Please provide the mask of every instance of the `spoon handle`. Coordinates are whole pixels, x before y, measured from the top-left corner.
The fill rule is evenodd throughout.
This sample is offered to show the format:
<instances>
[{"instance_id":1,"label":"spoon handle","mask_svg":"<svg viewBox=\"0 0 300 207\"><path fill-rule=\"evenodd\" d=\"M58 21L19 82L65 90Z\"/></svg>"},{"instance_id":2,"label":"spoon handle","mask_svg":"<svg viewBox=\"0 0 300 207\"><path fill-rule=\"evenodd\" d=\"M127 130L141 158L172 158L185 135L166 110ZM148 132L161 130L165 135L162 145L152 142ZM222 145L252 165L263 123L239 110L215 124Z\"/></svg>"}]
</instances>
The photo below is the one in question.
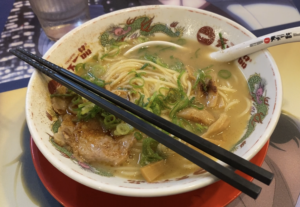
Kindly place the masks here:
<instances>
[{"instance_id":1,"label":"spoon handle","mask_svg":"<svg viewBox=\"0 0 300 207\"><path fill-rule=\"evenodd\" d=\"M225 62L234 60L245 55L250 54L269 47L282 44L293 42L300 41L300 27L294 27L296 28L292 28L268 34L236 45L227 49L216 52L211 53L210 56L211 58L221 62Z\"/></svg>"}]
</instances>

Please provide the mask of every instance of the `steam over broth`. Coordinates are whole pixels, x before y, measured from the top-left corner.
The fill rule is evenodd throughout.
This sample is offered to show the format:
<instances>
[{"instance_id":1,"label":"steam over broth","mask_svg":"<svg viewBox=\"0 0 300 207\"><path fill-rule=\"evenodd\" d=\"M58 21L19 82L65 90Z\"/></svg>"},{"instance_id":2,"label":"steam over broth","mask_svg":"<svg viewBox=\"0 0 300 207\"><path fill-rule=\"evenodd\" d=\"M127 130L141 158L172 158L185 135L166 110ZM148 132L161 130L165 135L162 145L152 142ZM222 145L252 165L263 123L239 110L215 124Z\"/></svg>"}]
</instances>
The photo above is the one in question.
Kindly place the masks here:
<instances>
[{"instance_id":1,"label":"steam over broth","mask_svg":"<svg viewBox=\"0 0 300 207\"><path fill-rule=\"evenodd\" d=\"M175 41L188 49L182 50L164 46L156 46L139 49L125 58L122 54L136 44L146 41L143 37L134 40L118 43L104 48L86 62L76 65L76 74L186 129L226 149L230 150L243 134L250 116L250 101L248 97L249 92L245 78L234 63L221 63L212 61L208 56L214 49L191 40L179 39L164 39L168 41ZM113 173L114 175L131 179L146 180L150 182L179 177L201 170L198 166L138 131L109 113L61 86L52 95L51 101L54 110L58 115L58 120L54 129L54 142L68 150L79 160ZM171 135L174 139L181 140Z\"/></svg>"}]
</instances>

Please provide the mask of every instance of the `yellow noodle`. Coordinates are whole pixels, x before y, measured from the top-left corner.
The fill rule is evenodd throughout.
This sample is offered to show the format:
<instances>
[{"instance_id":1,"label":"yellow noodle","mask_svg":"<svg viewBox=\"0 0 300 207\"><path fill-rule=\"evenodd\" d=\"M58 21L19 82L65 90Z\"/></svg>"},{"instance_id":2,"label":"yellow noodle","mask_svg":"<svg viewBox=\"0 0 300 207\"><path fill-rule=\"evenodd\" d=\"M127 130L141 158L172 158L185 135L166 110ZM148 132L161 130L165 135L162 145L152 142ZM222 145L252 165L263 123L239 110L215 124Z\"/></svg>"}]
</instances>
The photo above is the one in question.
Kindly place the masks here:
<instances>
[{"instance_id":1,"label":"yellow noodle","mask_svg":"<svg viewBox=\"0 0 300 207\"><path fill-rule=\"evenodd\" d=\"M221 87L218 87L218 89L226 92L235 92L238 90L234 89L224 86Z\"/></svg>"},{"instance_id":2,"label":"yellow noodle","mask_svg":"<svg viewBox=\"0 0 300 207\"><path fill-rule=\"evenodd\" d=\"M145 82L146 81L157 83L162 83L167 86L174 88L177 88L177 84L176 86L175 84L164 81L158 79L150 78L144 78Z\"/></svg>"},{"instance_id":3,"label":"yellow noodle","mask_svg":"<svg viewBox=\"0 0 300 207\"><path fill-rule=\"evenodd\" d=\"M228 104L225 108L225 111L227 111L234 105L240 102L240 101L236 99L234 100L229 103Z\"/></svg>"},{"instance_id":4,"label":"yellow noodle","mask_svg":"<svg viewBox=\"0 0 300 207\"><path fill-rule=\"evenodd\" d=\"M241 114L236 117L239 118L243 116L249 112L250 110L250 104L251 106L250 100L246 97L243 98L246 100L247 106L246 106L244 111L241 113L239 113Z\"/></svg>"},{"instance_id":5,"label":"yellow noodle","mask_svg":"<svg viewBox=\"0 0 300 207\"><path fill-rule=\"evenodd\" d=\"M218 94L222 96L226 104L228 103L228 99L225 94L224 94L220 91L218 91Z\"/></svg>"},{"instance_id":6,"label":"yellow noodle","mask_svg":"<svg viewBox=\"0 0 300 207\"><path fill-rule=\"evenodd\" d=\"M112 87L117 83L120 81L126 76L132 76L131 74L129 75L128 74L127 72L124 72L120 74L118 78L113 81L110 85Z\"/></svg>"}]
</instances>

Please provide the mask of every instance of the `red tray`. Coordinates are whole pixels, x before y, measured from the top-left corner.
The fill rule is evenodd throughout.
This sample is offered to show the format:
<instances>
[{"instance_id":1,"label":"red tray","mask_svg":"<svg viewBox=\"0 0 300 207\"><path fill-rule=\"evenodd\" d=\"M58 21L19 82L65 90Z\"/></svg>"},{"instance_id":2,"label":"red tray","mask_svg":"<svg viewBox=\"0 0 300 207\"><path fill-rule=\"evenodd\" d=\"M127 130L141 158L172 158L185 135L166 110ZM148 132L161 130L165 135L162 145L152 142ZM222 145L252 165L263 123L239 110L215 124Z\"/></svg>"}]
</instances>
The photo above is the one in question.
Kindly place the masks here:
<instances>
[{"instance_id":1,"label":"red tray","mask_svg":"<svg viewBox=\"0 0 300 207\"><path fill-rule=\"evenodd\" d=\"M161 206L166 207L170 206L175 207L179 206L182 207L214 207L225 206L231 202L240 195L241 192L224 182L220 181L206 187L193 191L181 194L171 196L147 198L119 196L98 191L85 186L71 179L53 167L41 153L36 146L33 140L31 138L31 152L34 165L38 175L48 191L50 192L55 199L59 201L62 205L76 207L88 206L119 207L157 207ZM264 146L261 150L251 161L257 165L261 166L267 153L269 142ZM248 180L252 181L253 178L240 172L237 172Z\"/></svg>"}]
</instances>

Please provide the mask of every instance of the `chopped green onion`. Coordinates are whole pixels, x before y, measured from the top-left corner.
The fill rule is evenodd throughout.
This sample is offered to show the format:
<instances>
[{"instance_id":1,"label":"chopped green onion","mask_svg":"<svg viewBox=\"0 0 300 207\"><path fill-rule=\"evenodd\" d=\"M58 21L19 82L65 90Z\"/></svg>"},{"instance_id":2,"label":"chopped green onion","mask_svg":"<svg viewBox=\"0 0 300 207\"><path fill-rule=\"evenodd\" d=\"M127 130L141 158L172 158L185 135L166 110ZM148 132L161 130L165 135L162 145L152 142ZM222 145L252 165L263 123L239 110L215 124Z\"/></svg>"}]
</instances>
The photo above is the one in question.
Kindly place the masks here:
<instances>
[{"instance_id":1,"label":"chopped green onion","mask_svg":"<svg viewBox=\"0 0 300 207\"><path fill-rule=\"evenodd\" d=\"M101 113L101 116L105 117L111 115L109 112L105 111Z\"/></svg>"},{"instance_id":2,"label":"chopped green onion","mask_svg":"<svg viewBox=\"0 0 300 207\"><path fill-rule=\"evenodd\" d=\"M162 87L160 88L159 89L159 94L163 95L167 94L170 89L166 87ZM165 93L161 91L163 90L167 90Z\"/></svg>"},{"instance_id":3,"label":"chopped green onion","mask_svg":"<svg viewBox=\"0 0 300 207\"><path fill-rule=\"evenodd\" d=\"M140 69L141 70L145 69L148 65L149 67L149 63L145 63Z\"/></svg>"},{"instance_id":4,"label":"chopped green onion","mask_svg":"<svg viewBox=\"0 0 300 207\"><path fill-rule=\"evenodd\" d=\"M211 79L211 76L207 74L211 71L207 70L209 71L205 71L213 66L211 65L209 66L208 66L202 69L197 70L196 75L196 80L192 88L192 89L196 89L195 88L198 84L200 81L204 86L205 88L205 80L207 79Z\"/></svg>"},{"instance_id":5,"label":"chopped green onion","mask_svg":"<svg viewBox=\"0 0 300 207\"><path fill-rule=\"evenodd\" d=\"M144 59L150 61L159 65L166 68L170 68L168 66L168 63L167 65L164 61L163 63L163 60L156 56L148 54L145 54L144 57Z\"/></svg>"},{"instance_id":6,"label":"chopped green onion","mask_svg":"<svg viewBox=\"0 0 300 207\"><path fill-rule=\"evenodd\" d=\"M116 130L114 131L114 135L117 136L128 135L126 134L130 133L133 128L133 127L126 123L121 123L116 126Z\"/></svg>"},{"instance_id":7,"label":"chopped green onion","mask_svg":"<svg viewBox=\"0 0 300 207\"><path fill-rule=\"evenodd\" d=\"M196 129L201 132L202 132L208 128L207 126L204 126L200 124L196 123L195 126L196 124Z\"/></svg>"},{"instance_id":8,"label":"chopped green onion","mask_svg":"<svg viewBox=\"0 0 300 207\"><path fill-rule=\"evenodd\" d=\"M201 103L198 104L201 106L198 106L194 104L193 104L190 106L199 110L203 110L204 109L204 105Z\"/></svg>"},{"instance_id":9,"label":"chopped green onion","mask_svg":"<svg viewBox=\"0 0 300 207\"><path fill-rule=\"evenodd\" d=\"M134 136L136 139L137 140L141 140L143 137L141 133L140 132L136 132L135 131Z\"/></svg>"},{"instance_id":10,"label":"chopped green onion","mask_svg":"<svg viewBox=\"0 0 300 207\"><path fill-rule=\"evenodd\" d=\"M161 115L161 108L159 104L157 103L153 103L155 104L152 104L151 108L153 113L159 116Z\"/></svg>"},{"instance_id":11,"label":"chopped green onion","mask_svg":"<svg viewBox=\"0 0 300 207\"><path fill-rule=\"evenodd\" d=\"M181 82L180 80L182 76L185 72L186 71L182 71L178 77L177 82L178 87L181 95L183 97L186 95L183 89L183 85L182 87Z\"/></svg>"},{"instance_id":12,"label":"chopped green onion","mask_svg":"<svg viewBox=\"0 0 300 207\"><path fill-rule=\"evenodd\" d=\"M59 128L61 125L61 121L58 119L57 119L52 126L52 131L55 133L57 133Z\"/></svg>"},{"instance_id":13,"label":"chopped green onion","mask_svg":"<svg viewBox=\"0 0 300 207\"><path fill-rule=\"evenodd\" d=\"M144 99L145 95L140 93L139 92L140 96L139 99L135 101L135 104L141 107L144 107Z\"/></svg>"},{"instance_id":14,"label":"chopped green onion","mask_svg":"<svg viewBox=\"0 0 300 207\"><path fill-rule=\"evenodd\" d=\"M173 105L177 103L181 97L180 92L178 89L171 88L171 90L170 88L165 98L165 100L168 104Z\"/></svg>"},{"instance_id":15,"label":"chopped green onion","mask_svg":"<svg viewBox=\"0 0 300 207\"><path fill-rule=\"evenodd\" d=\"M182 119L183 123L183 128L184 128L189 131L192 132L194 131L194 129L190 122L184 119Z\"/></svg>"},{"instance_id":16,"label":"chopped green onion","mask_svg":"<svg viewBox=\"0 0 300 207\"><path fill-rule=\"evenodd\" d=\"M219 36L221 44L222 49L225 49L225 46L223 38L221 33L219 33Z\"/></svg>"},{"instance_id":17,"label":"chopped green onion","mask_svg":"<svg viewBox=\"0 0 300 207\"><path fill-rule=\"evenodd\" d=\"M147 108L151 108L150 107L157 94L157 92L154 92L152 96L150 98L148 103Z\"/></svg>"},{"instance_id":18,"label":"chopped green onion","mask_svg":"<svg viewBox=\"0 0 300 207\"><path fill-rule=\"evenodd\" d=\"M175 63L176 64L171 65L170 68L171 69L176 71L180 73L180 72L185 71L185 69L184 65L181 61L176 58L177 59Z\"/></svg>"},{"instance_id":19,"label":"chopped green onion","mask_svg":"<svg viewBox=\"0 0 300 207\"><path fill-rule=\"evenodd\" d=\"M189 106L189 101L188 97L186 97L184 98L177 103L172 109L169 115L172 118L174 118L176 114L176 113L185 108Z\"/></svg>"},{"instance_id":20,"label":"chopped green onion","mask_svg":"<svg viewBox=\"0 0 300 207\"><path fill-rule=\"evenodd\" d=\"M200 49L199 47L195 52L195 57L198 58L198 53Z\"/></svg>"},{"instance_id":21,"label":"chopped green onion","mask_svg":"<svg viewBox=\"0 0 300 207\"><path fill-rule=\"evenodd\" d=\"M95 104L90 102L86 102L86 103L78 105L79 108L83 108L81 110L81 114L83 115L88 113L88 112L92 110L95 105Z\"/></svg>"},{"instance_id":22,"label":"chopped green onion","mask_svg":"<svg viewBox=\"0 0 300 207\"><path fill-rule=\"evenodd\" d=\"M90 70L92 73L94 77L99 77L103 75L104 75L104 74L106 71L106 69L102 66L99 64L94 64L91 68Z\"/></svg>"},{"instance_id":23,"label":"chopped green onion","mask_svg":"<svg viewBox=\"0 0 300 207\"><path fill-rule=\"evenodd\" d=\"M137 88L141 88L143 87L145 82L143 78L137 77L133 77L135 78L130 79L129 83L132 87Z\"/></svg>"},{"instance_id":24,"label":"chopped green onion","mask_svg":"<svg viewBox=\"0 0 300 207\"><path fill-rule=\"evenodd\" d=\"M142 75L146 75L148 73L144 72L140 72L142 73L136 73L136 75L134 76L141 78Z\"/></svg>"},{"instance_id":25,"label":"chopped green onion","mask_svg":"<svg viewBox=\"0 0 300 207\"><path fill-rule=\"evenodd\" d=\"M84 64L82 63L78 63L75 67L75 71L78 72L79 72L80 69L82 69Z\"/></svg>"},{"instance_id":26,"label":"chopped green onion","mask_svg":"<svg viewBox=\"0 0 300 207\"><path fill-rule=\"evenodd\" d=\"M173 123L181 127L183 127L182 120L183 119L180 119L175 116L175 117L172 118L172 123Z\"/></svg>"},{"instance_id":27,"label":"chopped green onion","mask_svg":"<svg viewBox=\"0 0 300 207\"><path fill-rule=\"evenodd\" d=\"M105 116L104 120L104 124L107 125L113 124L116 120L116 117L114 115L110 114L110 115Z\"/></svg>"},{"instance_id":28,"label":"chopped green onion","mask_svg":"<svg viewBox=\"0 0 300 207\"><path fill-rule=\"evenodd\" d=\"M136 73L136 72L137 71L133 70L129 72L128 72L127 76L128 75L133 73L135 77Z\"/></svg>"},{"instance_id":29,"label":"chopped green onion","mask_svg":"<svg viewBox=\"0 0 300 207\"><path fill-rule=\"evenodd\" d=\"M149 138L144 139L143 142L142 149L141 158L139 162L139 163L141 166L145 166L151 163L159 161L163 159L161 156L160 157L156 151L157 147L159 143L155 140L151 138L147 137Z\"/></svg>"},{"instance_id":30,"label":"chopped green onion","mask_svg":"<svg viewBox=\"0 0 300 207\"><path fill-rule=\"evenodd\" d=\"M181 38L177 40L176 43L180 45L182 45L186 44L187 41L185 39Z\"/></svg>"},{"instance_id":31,"label":"chopped green onion","mask_svg":"<svg viewBox=\"0 0 300 207\"><path fill-rule=\"evenodd\" d=\"M78 95L76 96L72 99L72 104L77 105L75 104L79 104L82 100L81 96Z\"/></svg>"},{"instance_id":32,"label":"chopped green onion","mask_svg":"<svg viewBox=\"0 0 300 207\"><path fill-rule=\"evenodd\" d=\"M107 56L109 55L107 54L103 54L105 55L102 55L100 59L102 60Z\"/></svg>"},{"instance_id":33,"label":"chopped green onion","mask_svg":"<svg viewBox=\"0 0 300 207\"><path fill-rule=\"evenodd\" d=\"M149 41L149 38L148 38L144 36L139 36L136 40L140 43L147 42L145 41Z\"/></svg>"},{"instance_id":34,"label":"chopped green onion","mask_svg":"<svg viewBox=\"0 0 300 207\"><path fill-rule=\"evenodd\" d=\"M129 93L132 94L137 94L137 91L133 90L130 90Z\"/></svg>"},{"instance_id":35,"label":"chopped green onion","mask_svg":"<svg viewBox=\"0 0 300 207\"><path fill-rule=\"evenodd\" d=\"M98 86L103 88L106 84L107 84L109 83L105 83L105 81L96 77L92 72L86 72L88 73L84 76L81 77L89 81Z\"/></svg>"},{"instance_id":36,"label":"chopped green onion","mask_svg":"<svg viewBox=\"0 0 300 207\"><path fill-rule=\"evenodd\" d=\"M224 79L227 79L231 77L231 72L227 70L221 70L218 72L218 76Z\"/></svg>"},{"instance_id":37,"label":"chopped green onion","mask_svg":"<svg viewBox=\"0 0 300 207\"><path fill-rule=\"evenodd\" d=\"M120 50L119 46L111 46L113 49L109 52L107 56L109 57L113 57L117 56L120 52ZM110 54L113 50L114 49L116 48L118 50L114 53L112 54Z\"/></svg>"}]
</instances>

